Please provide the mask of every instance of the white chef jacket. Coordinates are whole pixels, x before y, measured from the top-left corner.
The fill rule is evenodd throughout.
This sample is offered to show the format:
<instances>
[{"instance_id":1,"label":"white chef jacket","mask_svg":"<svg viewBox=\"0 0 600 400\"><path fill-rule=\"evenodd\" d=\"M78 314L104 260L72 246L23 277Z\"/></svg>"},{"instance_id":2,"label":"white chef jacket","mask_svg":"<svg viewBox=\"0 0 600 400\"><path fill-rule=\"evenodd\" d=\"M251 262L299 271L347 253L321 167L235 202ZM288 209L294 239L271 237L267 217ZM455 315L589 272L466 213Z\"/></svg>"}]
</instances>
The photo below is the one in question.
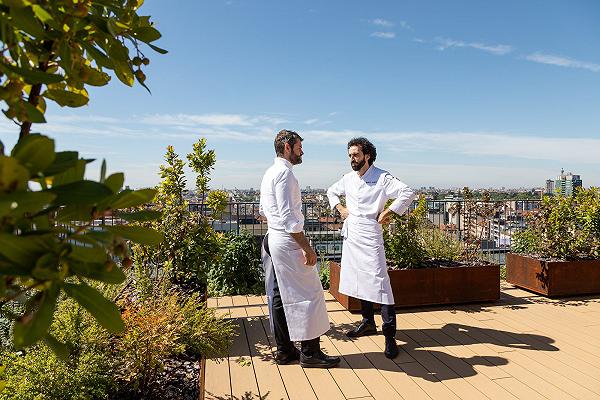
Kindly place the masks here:
<instances>
[{"instance_id":1,"label":"white chef jacket","mask_svg":"<svg viewBox=\"0 0 600 400\"><path fill-rule=\"evenodd\" d=\"M353 171L345 175L327 190L327 194L331 208L340 203L339 197L345 195L349 216L344 222L342 230L343 243L339 291L344 294L360 299L382 304L395 304L388 274L381 226L377 221L379 215L384 209L386 202L390 199L395 199L389 207L394 212L398 214L404 213L416 197L415 192L388 172L371 165L361 178L357 172Z\"/></svg>"},{"instance_id":2,"label":"white chef jacket","mask_svg":"<svg viewBox=\"0 0 600 400\"><path fill-rule=\"evenodd\" d=\"M260 213L267 218L270 255L262 247L262 257L265 274L265 283L270 313L272 316L273 292L274 280L276 276L287 322L291 341L309 340L320 336L329 330L329 323L322 286L315 266L304 266L305 256L299 245L289 234L303 232L304 220L301 196L299 184L292 171L292 165L289 161L278 157L266 172L261 183ZM273 321L270 317L271 328L273 331Z\"/></svg>"}]
</instances>

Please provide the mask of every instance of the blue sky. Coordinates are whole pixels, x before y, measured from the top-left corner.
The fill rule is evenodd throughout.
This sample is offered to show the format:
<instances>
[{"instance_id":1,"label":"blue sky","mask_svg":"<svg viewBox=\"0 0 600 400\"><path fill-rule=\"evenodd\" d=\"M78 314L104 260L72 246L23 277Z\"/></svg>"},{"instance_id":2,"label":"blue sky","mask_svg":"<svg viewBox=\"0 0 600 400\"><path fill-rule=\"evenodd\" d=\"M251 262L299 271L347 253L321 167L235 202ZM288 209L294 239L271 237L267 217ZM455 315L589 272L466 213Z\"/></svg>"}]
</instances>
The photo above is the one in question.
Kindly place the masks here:
<instances>
[{"instance_id":1,"label":"blue sky","mask_svg":"<svg viewBox=\"0 0 600 400\"><path fill-rule=\"evenodd\" d=\"M535 187L564 170L581 174L585 186L600 184L600 1L376 1L241 1L146 0L140 13L151 15L164 37L156 43L170 51L165 57L148 51L152 63L146 69L152 96L139 87L127 88L114 79L109 86L91 90L91 104L80 109L49 107L48 123L34 128L55 138L60 149L77 149L90 158L106 158L110 170L126 172L126 183L134 187L155 185L166 146L171 144L183 158L193 143L204 135L219 159L211 181L214 188L258 188L262 174L274 158L272 140L278 129L296 129L304 138L304 163L295 170L302 186L326 187L349 170L345 145L348 139L361 135L370 138L378 148L377 164L413 187ZM15 141L15 128L2 121L0 136L9 147Z\"/></svg>"}]
</instances>

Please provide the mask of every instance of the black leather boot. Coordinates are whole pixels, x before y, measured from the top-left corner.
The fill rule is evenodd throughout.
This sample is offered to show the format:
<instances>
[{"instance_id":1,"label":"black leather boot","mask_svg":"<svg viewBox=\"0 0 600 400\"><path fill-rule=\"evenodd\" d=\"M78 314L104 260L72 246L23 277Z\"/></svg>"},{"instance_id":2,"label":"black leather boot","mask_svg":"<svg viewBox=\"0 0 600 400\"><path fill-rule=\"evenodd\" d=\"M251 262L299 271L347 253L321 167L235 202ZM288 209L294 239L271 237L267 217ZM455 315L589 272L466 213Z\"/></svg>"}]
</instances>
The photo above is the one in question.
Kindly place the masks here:
<instances>
[{"instance_id":1,"label":"black leather boot","mask_svg":"<svg viewBox=\"0 0 600 400\"><path fill-rule=\"evenodd\" d=\"M289 364L296 361L300 360L300 351L295 347L291 347L290 349L282 350L277 350L275 356L275 360L278 365L282 365Z\"/></svg>"},{"instance_id":2,"label":"black leather boot","mask_svg":"<svg viewBox=\"0 0 600 400\"><path fill-rule=\"evenodd\" d=\"M309 356L307 356L303 353L300 354L300 365L304 368L330 368L336 366L341 361L340 357L330 356L327 355L320 350L319 351Z\"/></svg>"},{"instance_id":3,"label":"black leather boot","mask_svg":"<svg viewBox=\"0 0 600 400\"><path fill-rule=\"evenodd\" d=\"M375 324L371 322L363 320L358 326L351 330L346 333L347 336L351 338L373 335L377 334L377 329Z\"/></svg>"},{"instance_id":4,"label":"black leather boot","mask_svg":"<svg viewBox=\"0 0 600 400\"><path fill-rule=\"evenodd\" d=\"M395 338L396 330L395 326L383 326L382 330L385 337L385 346L384 355L390 359L394 359L399 353L398 347Z\"/></svg>"}]
</instances>

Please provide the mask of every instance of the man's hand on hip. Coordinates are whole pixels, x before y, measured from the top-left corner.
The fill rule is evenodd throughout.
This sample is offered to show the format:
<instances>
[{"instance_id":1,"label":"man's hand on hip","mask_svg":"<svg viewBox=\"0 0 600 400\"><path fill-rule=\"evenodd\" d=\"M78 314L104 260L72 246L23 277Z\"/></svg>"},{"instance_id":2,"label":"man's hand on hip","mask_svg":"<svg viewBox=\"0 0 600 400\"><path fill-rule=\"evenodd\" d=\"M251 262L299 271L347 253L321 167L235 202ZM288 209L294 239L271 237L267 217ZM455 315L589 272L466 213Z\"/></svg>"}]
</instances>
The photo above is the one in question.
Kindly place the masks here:
<instances>
[{"instance_id":1,"label":"man's hand on hip","mask_svg":"<svg viewBox=\"0 0 600 400\"><path fill-rule=\"evenodd\" d=\"M378 217L378 223L384 225L386 225L390 223L391 214L394 212L390 211L392 210L386 209L380 213Z\"/></svg>"},{"instance_id":2,"label":"man's hand on hip","mask_svg":"<svg viewBox=\"0 0 600 400\"><path fill-rule=\"evenodd\" d=\"M348 217L349 213L346 207L340 204L339 204L337 205L336 206L337 211L338 210L340 214L342 219L344 220Z\"/></svg>"}]
</instances>

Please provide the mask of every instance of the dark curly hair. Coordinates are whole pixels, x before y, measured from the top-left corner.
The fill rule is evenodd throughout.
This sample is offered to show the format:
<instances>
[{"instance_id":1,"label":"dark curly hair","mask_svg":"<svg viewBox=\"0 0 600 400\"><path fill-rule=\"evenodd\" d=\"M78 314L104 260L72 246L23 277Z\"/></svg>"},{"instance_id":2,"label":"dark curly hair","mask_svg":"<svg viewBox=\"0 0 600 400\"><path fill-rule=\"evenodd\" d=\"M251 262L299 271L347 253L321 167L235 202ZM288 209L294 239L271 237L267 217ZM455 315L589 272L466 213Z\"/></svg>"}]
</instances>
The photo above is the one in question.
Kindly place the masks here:
<instances>
[{"instance_id":1,"label":"dark curly hair","mask_svg":"<svg viewBox=\"0 0 600 400\"><path fill-rule=\"evenodd\" d=\"M360 146L363 154L367 155L367 153L370 157L368 161L369 165L372 165L376 159L377 154L375 146L367 139L363 137L357 137L359 138L354 138L349 141L347 147L348 149L353 146Z\"/></svg>"},{"instance_id":2,"label":"dark curly hair","mask_svg":"<svg viewBox=\"0 0 600 400\"><path fill-rule=\"evenodd\" d=\"M274 143L275 151L277 156L283 156L284 153L285 143L288 143L292 148L298 140L303 141L303 138L297 133L293 131L284 129L279 132L276 136Z\"/></svg>"}]
</instances>

